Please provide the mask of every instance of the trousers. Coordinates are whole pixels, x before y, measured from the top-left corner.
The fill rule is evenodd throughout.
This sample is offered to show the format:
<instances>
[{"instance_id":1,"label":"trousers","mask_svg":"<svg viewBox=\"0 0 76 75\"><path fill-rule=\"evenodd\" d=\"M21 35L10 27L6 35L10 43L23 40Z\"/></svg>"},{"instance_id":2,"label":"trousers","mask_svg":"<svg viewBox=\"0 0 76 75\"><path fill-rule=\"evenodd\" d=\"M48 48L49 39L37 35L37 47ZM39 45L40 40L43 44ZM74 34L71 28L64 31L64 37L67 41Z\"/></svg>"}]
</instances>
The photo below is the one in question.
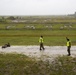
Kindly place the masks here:
<instances>
[{"instance_id":1,"label":"trousers","mask_svg":"<svg viewBox=\"0 0 76 75\"><path fill-rule=\"evenodd\" d=\"M44 49L43 43L40 43L40 50L43 50L41 49L45 50Z\"/></svg>"},{"instance_id":2,"label":"trousers","mask_svg":"<svg viewBox=\"0 0 76 75\"><path fill-rule=\"evenodd\" d=\"M71 55L70 48L72 47L68 46L67 49L68 55L70 56Z\"/></svg>"}]
</instances>

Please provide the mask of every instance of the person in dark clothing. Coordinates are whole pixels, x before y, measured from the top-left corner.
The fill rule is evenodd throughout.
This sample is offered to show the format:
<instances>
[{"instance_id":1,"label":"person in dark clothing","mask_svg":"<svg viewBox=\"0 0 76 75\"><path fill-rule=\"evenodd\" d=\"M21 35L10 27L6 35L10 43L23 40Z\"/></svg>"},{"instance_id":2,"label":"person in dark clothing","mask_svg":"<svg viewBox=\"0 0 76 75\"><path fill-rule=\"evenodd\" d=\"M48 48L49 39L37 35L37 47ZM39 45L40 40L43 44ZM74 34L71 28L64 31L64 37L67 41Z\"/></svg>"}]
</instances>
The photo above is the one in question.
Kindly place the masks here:
<instances>
[{"instance_id":1,"label":"person in dark clothing","mask_svg":"<svg viewBox=\"0 0 76 75\"><path fill-rule=\"evenodd\" d=\"M2 50L4 48L7 48L7 44L6 44L2 46Z\"/></svg>"},{"instance_id":2,"label":"person in dark clothing","mask_svg":"<svg viewBox=\"0 0 76 75\"><path fill-rule=\"evenodd\" d=\"M43 41L43 37L42 35L39 39L40 46L40 50L44 49L43 50L45 49L43 45L44 39Z\"/></svg>"},{"instance_id":3,"label":"person in dark clothing","mask_svg":"<svg viewBox=\"0 0 76 75\"><path fill-rule=\"evenodd\" d=\"M7 47L10 47L10 43L7 43Z\"/></svg>"},{"instance_id":4,"label":"person in dark clothing","mask_svg":"<svg viewBox=\"0 0 76 75\"><path fill-rule=\"evenodd\" d=\"M2 46L2 50L4 48L10 47L10 43L8 43Z\"/></svg>"},{"instance_id":5,"label":"person in dark clothing","mask_svg":"<svg viewBox=\"0 0 76 75\"><path fill-rule=\"evenodd\" d=\"M72 55L71 54L70 50L71 46L71 42L66 36L67 42L67 48L68 56Z\"/></svg>"}]
</instances>

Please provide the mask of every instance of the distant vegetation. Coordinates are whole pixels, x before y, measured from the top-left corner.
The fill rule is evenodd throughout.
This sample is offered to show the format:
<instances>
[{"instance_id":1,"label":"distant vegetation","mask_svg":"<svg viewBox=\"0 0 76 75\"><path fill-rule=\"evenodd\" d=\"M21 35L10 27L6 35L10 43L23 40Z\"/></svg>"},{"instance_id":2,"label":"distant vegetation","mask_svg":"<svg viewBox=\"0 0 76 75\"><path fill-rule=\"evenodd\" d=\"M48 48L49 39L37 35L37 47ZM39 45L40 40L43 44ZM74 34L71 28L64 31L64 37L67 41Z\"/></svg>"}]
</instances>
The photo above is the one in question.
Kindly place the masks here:
<instances>
[{"instance_id":1,"label":"distant vegetation","mask_svg":"<svg viewBox=\"0 0 76 75\"><path fill-rule=\"evenodd\" d=\"M1 16L0 19L0 29L75 29L76 27L76 18L72 16Z\"/></svg>"}]
</instances>

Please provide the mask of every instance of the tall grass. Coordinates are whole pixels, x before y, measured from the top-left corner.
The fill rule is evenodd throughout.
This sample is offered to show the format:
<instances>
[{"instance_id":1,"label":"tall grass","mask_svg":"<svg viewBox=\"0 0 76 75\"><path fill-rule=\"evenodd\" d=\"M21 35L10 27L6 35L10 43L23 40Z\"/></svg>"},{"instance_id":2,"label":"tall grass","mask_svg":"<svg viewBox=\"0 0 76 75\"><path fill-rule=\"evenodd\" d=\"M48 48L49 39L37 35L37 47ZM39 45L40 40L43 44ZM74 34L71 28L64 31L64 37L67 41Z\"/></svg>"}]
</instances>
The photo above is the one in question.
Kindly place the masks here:
<instances>
[{"instance_id":1,"label":"tall grass","mask_svg":"<svg viewBox=\"0 0 76 75\"><path fill-rule=\"evenodd\" d=\"M50 62L51 61L45 60L47 61L40 60L36 60L32 58L30 58L24 55L18 54L0 54L0 75L75 75L76 73L76 58L66 56L62 56L61 58L61 56L56 58L56 59Z\"/></svg>"}]
</instances>

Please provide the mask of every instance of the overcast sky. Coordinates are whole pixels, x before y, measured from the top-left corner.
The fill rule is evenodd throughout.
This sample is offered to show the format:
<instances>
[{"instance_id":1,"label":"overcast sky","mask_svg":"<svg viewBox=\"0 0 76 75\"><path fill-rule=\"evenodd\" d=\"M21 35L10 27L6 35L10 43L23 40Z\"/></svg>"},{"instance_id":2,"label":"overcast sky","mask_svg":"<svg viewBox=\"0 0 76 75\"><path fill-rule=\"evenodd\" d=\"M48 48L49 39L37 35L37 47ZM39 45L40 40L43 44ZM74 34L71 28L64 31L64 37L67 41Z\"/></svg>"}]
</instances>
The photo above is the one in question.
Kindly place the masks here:
<instances>
[{"instance_id":1,"label":"overcast sky","mask_svg":"<svg viewBox=\"0 0 76 75\"><path fill-rule=\"evenodd\" d=\"M74 14L72 13L76 12L76 0L0 0L0 15L61 15Z\"/></svg>"}]
</instances>

